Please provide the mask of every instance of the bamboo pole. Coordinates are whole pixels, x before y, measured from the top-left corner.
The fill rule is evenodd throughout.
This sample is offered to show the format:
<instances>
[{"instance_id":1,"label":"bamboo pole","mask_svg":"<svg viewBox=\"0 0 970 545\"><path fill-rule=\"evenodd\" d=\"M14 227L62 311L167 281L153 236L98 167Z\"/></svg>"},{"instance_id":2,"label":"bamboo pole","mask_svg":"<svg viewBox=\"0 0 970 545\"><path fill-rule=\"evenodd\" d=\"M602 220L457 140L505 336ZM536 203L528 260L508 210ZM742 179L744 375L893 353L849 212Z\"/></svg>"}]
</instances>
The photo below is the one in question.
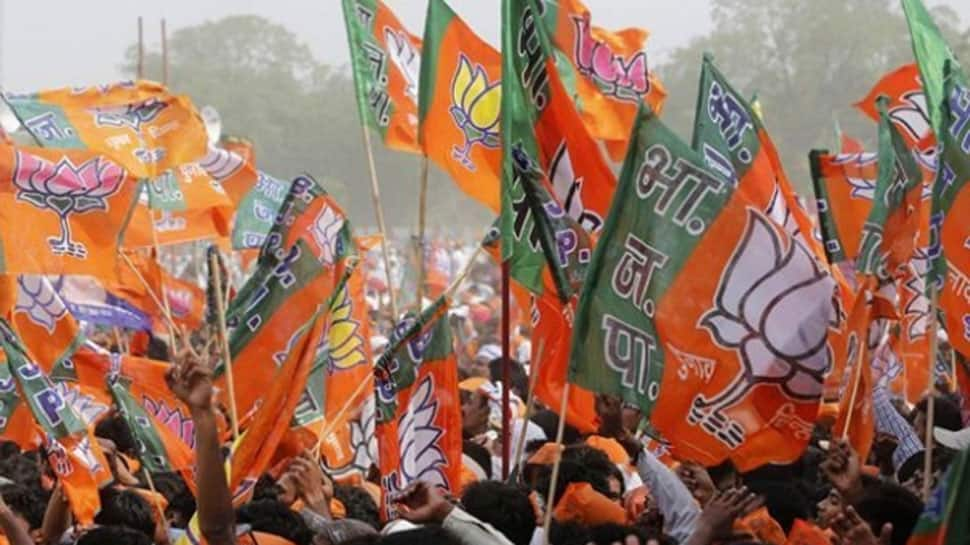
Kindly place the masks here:
<instances>
[{"instance_id":1,"label":"bamboo pole","mask_svg":"<svg viewBox=\"0 0 970 545\"><path fill-rule=\"evenodd\" d=\"M221 269L217 253L212 251L209 256L209 264L213 271L212 275L214 281L217 321L227 385L227 393L229 398L230 422L234 440L240 436L237 406L234 388L234 382L229 341L226 324L224 299L222 293Z\"/></svg>"},{"instance_id":2,"label":"bamboo pole","mask_svg":"<svg viewBox=\"0 0 970 545\"><path fill-rule=\"evenodd\" d=\"M138 15L137 24L138 43L137 46L137 68L136 73L139 80L144 79L144 47L143 24L143 18Z\"/></svg>"},{"instance_id":3,"label":"bamboo pole","mask_svg":"<svg viewBox=\"0 0 970 545\"><path fill-rule=\"evenodd\" d=\"M934 282L930 287L931 292L930 317L930 353L929 368L930 381L928 394L926 422L923 479L922 494L924 502L928 502L932 489L931 485L932 479L932 459L934 442L933 433L935 417L936 360L938 352L938 321L937 317L938 299L938 288Z\"/></svg>"},{"instance_id":4,"label":"bamboo pole","mask_svg":"<svg viewBox=\"0 0 970 545\"><path fill-rule=\"evenodd\" d=\"M514 467L518 468L519 474L521 477L522 456L527 435L528 424L534 408L534 389L537 383L538 369L543 356L544 351L545 339L540 339L536 356L531 363L529 386L527 394L526 409L520 434L519 441L516 446L516 451L514 457Z\"/></svg>"},{"instance_id":5,"label":"bamboo pole","mask_svg":"<svg viewBox=\"0 0 970 545\"><path fill-rule=\"evenodd\" d=\"M510 404L511 370L511 339L510 278L510 265L508 261L503 261L501 265L501 300L502 304L501 325L502 373L502 427L501 431L502 453L502 481L507 480L509 473L511 432L510 428L511 420Z\"/></svg>"},{"instance_id":6,"label":"bamboo pole","mask_svg":"<svg viewBox=\"0 0 970 545\"><path fill-rule=\"evenodd\" d=\"M170 313L167 308L163 303L150 285L128 256L124 252L119 250L118 254L135 275L136 277L146 290L153 301L162 313L162 316L169 330L174 331L176 327Z\"/></svg>"},{"instance_id":7,"label":"bamboo pole","mask_svg":"<svg viewBox=\"0 0 970 545\"><path fill-rule=\"evenodd\" d=\"M167 87L168 83L169 68L168 61L167 34L166 21L163 17L160 22L161 42L162 68L162 82Z\"/></svg>"},{"instance_id":8,"label":"bamboo pole","mask_svg":"<svg viewBox=\"0 0 970 545\"><path fill-rule=\"evenodd\" d=\"M427 208L427 192L429 167L427 155L423 155L421 159L421 173L419 189L418 225L417 260L418 265L417 286L417 306L419 313L423 308L423 301L425 292L426 272L425 237Z\"/></svg>"},{"instance_id":9,"label":"bamboo pole","mask_svg":"<svg viewBox=\"0 0 970 545\"><path fill-rule=\"evenodd\" d=\"M859 341L858 353L853 371L852 384L847 413L841 434L841 439L847 439L848 437L853 415L858 392L862 369L864 363L865 355L868 350L868 341L865 334ZM868 290L863 291L865 292L860 292L857 296L869 298L870 294Z\"/></svg>"},{"instance_id":10,"label":"bamboo pole","mask_svg":"<svg viewBox=\"0 0 970 545\"><path fill-rule=\"evenodd\" d=\"M164 508L160 500L161 495L158 492L156 488L152 477L146 466L142 463L143 474L149 487L149 489L153 494L153 506L157 509L159 517L158 523L162 525L166 535L169 533L169 526Z\"/></svg>"},{"instance_id":11,"label":"bamboo pole","mask_svg":"<svg viewBox=\"0 0 970 545\"><path fill-rule=\"evenodd\" d=\"M554 511L554 497L556 486L558 479L563 449L562 442L565 424L565 416L569 395L570 388L571 384L567 381L564 387L558 416L559 418L555 443L559 449L553 466L545 507L543 526L543 541L544 545L549 545L549 534L553 509Z\"/></svg>"},{"instance_id":12,"label":"bamboo pole","mask_svg":"<svg viewBox=\"0 0 970 545\"><path fill-rule=\"evenodd\" d=\"M389 301L392 314L392 323L399 317L391 270L387 240L389 235L386 227L380 193L375 163L372 148L370 133L365 125L361 124L365 150L367 155L371 186L371 195L379 230L381 234L381 246L389 297Z\"/></svg>"}]
</instances>

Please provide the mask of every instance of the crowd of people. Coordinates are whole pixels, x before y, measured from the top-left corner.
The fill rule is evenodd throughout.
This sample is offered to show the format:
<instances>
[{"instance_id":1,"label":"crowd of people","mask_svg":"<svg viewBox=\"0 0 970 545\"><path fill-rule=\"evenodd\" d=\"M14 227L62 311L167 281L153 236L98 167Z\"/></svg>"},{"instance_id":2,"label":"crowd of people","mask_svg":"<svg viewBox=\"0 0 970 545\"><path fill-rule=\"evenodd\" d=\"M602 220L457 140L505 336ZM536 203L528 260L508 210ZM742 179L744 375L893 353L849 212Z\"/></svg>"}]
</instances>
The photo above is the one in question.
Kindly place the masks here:
<instances>
[{"instance_id":1,"label":"crowd of people","mask_svg":"<svg viewBox=\"0 0 970 545\"><path fill-rule=\"evenodd\" d=\"M562 444L554 442L561 424L555 410L536 402L528 414L520 410L529 397L529 332L526 326L516 327L510 397L514 405L509 468L502 467L502 376L496 267L483 257L475 263L450 317L459 364L463 446L461 489L448 492L418 480L389 499L396 512L393 519L382 513L380 475L375 466L366 478L348 481L330 476L325 461L308 451L291 459L258 481L251 501L235 508L223 463L230 447L218 430L219 409L215 403L212 372L207 363L188 350L169 357L162 342L148 343L149 356L172 361L167 383L175 396L189 408L195 435L194 482L186 482L180 474L140 472L139 447L122 418L114 411L99 421L94 432L110 464L114 480L100 489L101 508L91 528L74 524L63 488L42 451L21 451L13 442L0 444L0 542L15 544L137 545L205 542L211 545L246 544L344 545L443 544L587 545L638 544L906 544L924 508L923 479L936 486L958 452L970 446L970 431L945 384L938 385L934 400L935 443L932 447L932 475L924 475L927 402L908 407L877 388L874 398L877 433L868 459L861 459L847 442L832 434L832 419L820 418L802 456L789 466L769 465L742 474L728 461L713 467L671 458L648 436L639 410L608 396L597 396L595 432L584 434L562 422ZM377 279L369 287L373 319L380 324L384 288ZM456 271L474 257L463 244L451 242L449 247ZM90 336L109 350L119 350L109 335ZM378 349L385 340L378 330L373 343Z\"/></svg>"}]
</instances>

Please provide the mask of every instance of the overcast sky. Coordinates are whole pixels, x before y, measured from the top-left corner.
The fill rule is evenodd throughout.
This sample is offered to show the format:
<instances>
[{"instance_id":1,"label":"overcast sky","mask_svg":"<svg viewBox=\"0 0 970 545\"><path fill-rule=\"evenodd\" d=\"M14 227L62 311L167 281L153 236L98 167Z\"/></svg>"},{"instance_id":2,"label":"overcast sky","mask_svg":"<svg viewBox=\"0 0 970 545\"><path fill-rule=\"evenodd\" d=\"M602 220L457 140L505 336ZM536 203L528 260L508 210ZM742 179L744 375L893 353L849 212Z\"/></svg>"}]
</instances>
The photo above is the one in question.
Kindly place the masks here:
<instances>
[{"instance_id":1,"label":"overcast sky","mask_svg":"<svg viewBox=\"0 0 970 545\"><path fill-rule=\"evenodd\" d=\"M118 69L126 46L137 40L136 19L141 14L145 19L147 44L159 43L159 20L165 16L170 30L233 14L248 13L261 15L284 25L306 42L320 59L334 64L346 64L348 56L339 0L87 0L0 0L2 19L0 23L0 83L6 90L24 92L43 88L96 83L118 79L121 75ZM607 28L642 26L652 31L647 50L656 58L710 29L709 0L586 0L596 23ZM495 44L498 34L499 0L450 0L451 6L484 37ZM421 34L426 1L422 0L386 0L412 32ZM956 8L965 22L970 20L970 0L929 0L930 5L948 4Z\"/></svg>"}]
</instances>

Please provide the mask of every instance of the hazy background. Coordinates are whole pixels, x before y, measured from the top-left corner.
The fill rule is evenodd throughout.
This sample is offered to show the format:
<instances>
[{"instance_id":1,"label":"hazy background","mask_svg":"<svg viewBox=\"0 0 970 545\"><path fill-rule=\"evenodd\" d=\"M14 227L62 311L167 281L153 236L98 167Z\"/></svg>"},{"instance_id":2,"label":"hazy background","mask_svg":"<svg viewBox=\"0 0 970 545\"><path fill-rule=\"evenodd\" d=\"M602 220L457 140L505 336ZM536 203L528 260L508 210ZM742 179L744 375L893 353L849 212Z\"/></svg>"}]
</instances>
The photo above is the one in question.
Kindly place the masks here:
<instances>
[{"instance_id":1,"label":"hazy background","mask_svg":"<svg viewBox=\"0 0 970 545\"><path fill-rule=\"evenodd\" d=\"M161 79L158 56L160 18L167 19L170 49L170 87L192 96L198 105L212 104L222 113L225 132L254 140L259 168L282 178L306 171L321 179L345 203L358 227L372 224L367 175L347 65L349 56L339 0L167 0L163 3L128 0L51 1L0 0L0 87L15 92L110 81L133 76L137 16L145 17L146 78ZM912 59L908 37L896 0L586 0L596 25L614 29L641 25L652 33L647 43L650 67L659 73L670 93L663 116L685 139L690 137L700 59L704 50L713 51L722 70L742 92L759 94L770 130L793 180L804 192L809 186L806 156L811 147L831 147L836 118L847 132L872 145L876 127L850 108L884 72ZM419 163L416 157L378 150L377 157L384 200L390 222L402 228L415 225ZM440 172L434 171L430 196L432 226L481 233L491 218L482 207L463 197ZM970 59L970 0L927 0L958 53ZM449 0L450 5L484 38L497 45L500 0ZM385 0L413 33L421 35L426 2L422 0Z\"/></svg>"}]
</instances>

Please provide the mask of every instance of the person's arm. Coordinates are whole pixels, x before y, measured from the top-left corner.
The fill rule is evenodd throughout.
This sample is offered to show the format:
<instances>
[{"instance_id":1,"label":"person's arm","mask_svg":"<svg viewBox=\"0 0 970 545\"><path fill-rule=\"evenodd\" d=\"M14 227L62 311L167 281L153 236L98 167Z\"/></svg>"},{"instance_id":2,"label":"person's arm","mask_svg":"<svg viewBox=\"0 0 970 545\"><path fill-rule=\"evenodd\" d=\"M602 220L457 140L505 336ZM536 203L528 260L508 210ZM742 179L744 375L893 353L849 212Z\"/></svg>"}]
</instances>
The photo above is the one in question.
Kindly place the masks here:
<instances>
[{"instance_id":1,"label":"person's arm","mask_svg":"<svg viewBox=\"0 0 970 545\"><path fill-rule=\"evenodd\" d=\"M503 534L449 502L438 488L423 482L419 481L409 485L394 503L401 517L410 522L418 524L434 523L440 525L463 545L513 545Z\"/></svg>"},{"instance_id":2,"label":"person's arm","mask_svg":"<svg viewBox=\"0 0 970 545\"><path fill-rule=\"evenodd\" d=\"M875 388L872 396L876 430L894 436L898 443L892 454L892 463L897 474L904 462L914 455L924 450L923 442L909 423L893 406L890 400L888 391L884 388Z\"/></svg>"},{"instance_id":3,"label":"person's arm","mask_svg":"<svg viewBox=\"0 0 970 545\"><path fill-rule=\"evenodd\" d=\"M211 373L197 358L183 354L178 363L170 369L166 377L171 391L189 408L195 429L196 449L196 482L198 491L197 506L200 531L210 545L235 545L235 515L232 504L232 499L224 469L217 427L217 418L213 402L213 389Z\"/></svg>"},{"instance_id":4,"label":"person's arm","mask_svg":"<svg viewBox=\"0 0 970 545\"><path fill-rule=\"evenodd\" d=\"M42 521L41 532L44 545L52 545L58 543L66 531L70 528L72 517L68 500L63 491L62 485L58 482L55 486L48 501L44 516Z\"/></svg>"},{"instance_id":5,"label":"person's arm","mask_svg":"<svg viewBox=\"0 0 970 545\"><path fill-rule=\"evenodd\" d=\"M707 545L729 537L735 520L759 508L763 503L759 497L748 491L745 486L738 489L731 489L715 493L697 519L691 534L685 540L679 541L685 545Z\"/></svg>"},{"instance_id":6,"label":"person's arm","mask_svg":"<svg viewBox=\"0 0 970 545\"><path fill-rule=\"evenodd\" d=\"M655 500L658 507L664 518L667 533L679 542L683 542L694 533L694 528L697 520L700 515L700 510L691 493L676 475L647 450L642 448L637 458L637 470L642 480Z\"/></svg>"},{"instance_id":7,"label":"person's arm","mask_svg":"<svg viewBox=\"0 0 970 545\"><path fill-rule=\"evenodd\" d=\"M18 519L16 515L5 502L0 495L0 525L10 545L34 545L32 540L27 530Z\"/></svg>"}]
</instances>

